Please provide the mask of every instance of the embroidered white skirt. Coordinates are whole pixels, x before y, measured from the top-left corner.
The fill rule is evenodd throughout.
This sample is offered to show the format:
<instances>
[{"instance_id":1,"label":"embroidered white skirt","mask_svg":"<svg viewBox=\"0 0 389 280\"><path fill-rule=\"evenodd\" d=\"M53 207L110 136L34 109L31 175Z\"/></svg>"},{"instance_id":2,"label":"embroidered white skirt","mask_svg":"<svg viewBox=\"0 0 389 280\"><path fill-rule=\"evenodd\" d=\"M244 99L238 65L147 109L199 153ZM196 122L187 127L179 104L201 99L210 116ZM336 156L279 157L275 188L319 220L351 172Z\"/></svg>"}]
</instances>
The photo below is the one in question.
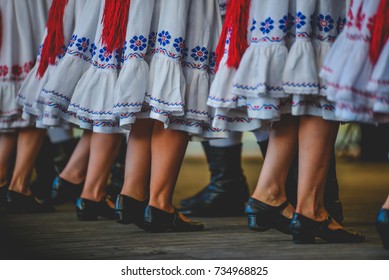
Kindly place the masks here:
<instances>
[{"instance_id":1,"label":"embroidered white skirt","mask_svg":"<svg viewBox=\"0 0 389 280\"><path fill-rule=\"evenodd\" d=\"M125 41L122 48L110 53L101 42L102 24L104 1L92 1L88 8L87 16L81 18L75 29L74 36L75 40L83 40L85 47L80 49L74 44L70 44L64 58L60 62L53 76L44 87L42 96L58 106L45 106L45 113L59 114L65 119L83 128L104 133L113 133L125 131L139 118L152 118L163 122L167 128L182 130L198 136L211 137L220 137L225 133L211 127L211 115L206 104L210 85L213 78L215 61L214 53L221 28L221 18L218 1L142 0L131 0Z\"/></svg>"},{"instance_id":2,"label":"embroidered white skirt","mask_svg":"<svg viewBox=\"0 0 389 280\"><path fill-rule=\"evenodd\" d=\"M7 0L0 0L0 9L2 25L1 36L2 43L0 47L0 132L12 131L13 129L32 125L29 121L22 119L22 108L17 102L17 95L22 83L35 64L36 56L39 47L39 43L44 31L48 8L49 1L43 0L30 1L26 0L13 1Z\"/></svg>"},{"instance_id":3,"label":"embroidered white skirt","mask_svg":"<svg viewBox=\"0 0 389 280\"><path fill-rule=\"evenodd\" d=\"M270 122L279 120L282 114L289 113L297 116L306 115L318 116L330 120L338 120L334 112L334 104L327 100L326 85L319 75L324 58L343 27L345 23L345 11L346 1L332 0L299 0L295 1L273 0L259 0L251 2L248 31L247 29L249 46L243 56L238 69L227 67L229 40L227 39L225 53L211 88L208 104L216 109L212 126L221 129L244 131L253 130L264 126Z\"/></svg>"},{"instance_id":4,"label":"embroidered white skirt","mask_svg":"<svg viewBox=\"0 0 389 280\"><path fill-rule=\"evenodd\" d=\"M374 18L376 14L380 0L354 0L348 13L347 25L325 61L321 74L328 82L328 90L329 98L336 103L336 115L348 121L356 121L368 123L389 122L389 46L388 42L383 49L376 64L373 64L369 56L371 37L371 31L374 26Z\"/></svg>"}]
</instances>

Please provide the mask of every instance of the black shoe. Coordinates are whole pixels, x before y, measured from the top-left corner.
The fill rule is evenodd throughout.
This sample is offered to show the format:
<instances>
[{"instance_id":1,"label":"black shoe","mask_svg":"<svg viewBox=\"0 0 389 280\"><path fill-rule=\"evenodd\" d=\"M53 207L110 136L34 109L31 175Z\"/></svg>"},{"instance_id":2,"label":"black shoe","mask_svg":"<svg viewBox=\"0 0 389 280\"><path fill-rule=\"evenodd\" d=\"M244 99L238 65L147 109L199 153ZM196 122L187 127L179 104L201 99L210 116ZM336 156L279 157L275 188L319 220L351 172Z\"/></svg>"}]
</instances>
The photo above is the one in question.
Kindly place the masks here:
<instances>
[{"instance_id":1,"label":"black shoe","mask_svg":"<svg viewBox=\"0 0 389 280\"><path fill-rule=\"evenodd\" d=\"M179 232L204 231L204 224L200 222L191 221L186 219L183 215L179 213L177 209L175 209L174 213L169 213L159 209L151 206L147 206L145 210L144 219L144 224L146 231L151 232Z\"/></svg>"},{"instance_id":2,"label":"black shoe","mask_svg":"<svg viewBox=\"0 0 389 280\"><path fill-rule=\"evenodd\" d=\"M144 229L144 215L145 209L148 203L148 200L143 201L139 201L123 194L119 194L116 200L115 211L119 218L118 222L122 224L129 224L133 223L142 229Z\"/></svg>"},{"instance_id":3,"label":"black shoe","mask_svg":"<svg viewBox=\"0 0 389 280\"><path fill-rule=\"evenodd\" d=\"M179 211L185 215L192 216L243 216L245 205L249 197L249 189L241 167L241 152L242 146L241 144L229 147L213 147L203 141L203 145L211 174L210 183L198 193L193 196L183 200L180 203L182 207Z\"/></svg>"},{"instance_id":4,"label":"black shoe","mask_svg":"<svg viewBox=\"0 0 389 280\"><path fill-rule=\"evenodd\" d=\"M291 226L293 237L293 242L297 244L311 244L315 243L315 238L317 237L323 240L327 241L331 243L357 243L362 242L366 239L362 234L354 231L343 229L332 230L328 227L332 220L331 216L326 220L319 222L310 219L302 215L295 213L292 219Z\"/></svg>"},{"instance_id":5,"label":"black shoe","mask_svg":"<svg viewBox=\"0 0 389 280\"><path fill-rule=\"evenodd\" d=\"M256 231L265 231L271 228L277 229L277 230L286 234L291 234L290 225L291 220L286 217L282 215L283 210L290 204L286 201L279 206L272 206L260 201L250 197L246 205L246 212L248 219L248 225L249 229Z\"/></svg>"},{"instance_id":6,"label":"black shoe","mask_svg":"<svg viewBox=\"0 0 389 280\"><path fill-rule=\"evenodd\" d=\"M6 186L2 186L4 187L0 187L0 207L5 207L7 199L7 195L8 187Z\"/></svg>"},{"instance_id":7,"label":"black shoe","mask_svg":"<svg viewBox=\"0 0 389 280\"><path fill-rule=\"evenodd\" d=\"M376 222L376 226L377 230L380 235L383 245L383 246L385 249L389 249L389 211L388 209L384 209L382 208L379 212L377 216Z\"/></svg>"},{"instance_id":8,"label":"black shoe","mask_svg":"<svg viewBox=\"0 0 389 280\"><path fill-rule=\"evenodd\" d=\"M92 201L87 199L79 198L76 201L76 211L78 220L83 221L88 221L97 220L98 216L103 217L110 219L118 219L114 209L114 204L109 197L104 197L100 202Z\"/></svg>"},{"instance_id":9,"label":"black shoe","mask_svg":"<svg viewBox=\"0 0 389 280\"><path fill-rule=\"evenodd\" d=\"M63 179L59 176L57 176L54 180L52 186L51 194L53 203L56 204L61 204L66 202L75 201L80 195L82 191L83 185L83 183L79 184L74 184Z\"/></svg>"},{"instance_id":10,"label":"black shoe","mask_svg":"<svg viewBox=\"0 0 389 280\"><path fill-rule=\"evenodd\" d=\"M51 204L44 200L37 197L33 195L26 196L17 192L12 191L8 191L7 196L7 200L6 204L7 212L11 214L32 213L46 213L55 212L55 210Z\"/></svg>"}]
</instances>

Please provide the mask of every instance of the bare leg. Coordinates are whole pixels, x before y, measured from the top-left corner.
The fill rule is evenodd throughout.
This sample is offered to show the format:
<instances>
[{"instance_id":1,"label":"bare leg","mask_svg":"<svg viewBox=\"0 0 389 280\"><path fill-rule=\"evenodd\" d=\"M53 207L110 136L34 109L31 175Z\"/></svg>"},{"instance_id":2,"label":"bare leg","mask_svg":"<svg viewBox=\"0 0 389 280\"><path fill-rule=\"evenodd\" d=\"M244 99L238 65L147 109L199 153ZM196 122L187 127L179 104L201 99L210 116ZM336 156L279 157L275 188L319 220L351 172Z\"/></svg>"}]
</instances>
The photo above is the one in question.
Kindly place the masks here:
<instances>
[{"instance_id":1,"label":"bare leg","mask_svg":"<svg viewBox=\"0 0 389 280\"><path fill-rule=\"evenodd\" d=\"M85 179L88 166L89 157L90 151L90 144L92 132L87 130L85 130L83 134L69 160L65 167L60 174L61 178L73 184L78 184L82 183Z\"/></svg>"},{"instance_id":2,"label":"bare leg","mask_svg":"<svg viewBox=\"0 0 389 280\"><path fill-rule=\"evenodd\" d=\"M382 208L387 209L389 210L389 194L385 202L382 207Z\"/></svg>"},{"instance_id":3,"label":"bare leg","mask_svg":"<svg viewBox=\"0 0 389 280\"><path fill-rule=\"evenodd\" d=\"M46 134L46 130L35 128L24 128L19 131L17 143L17 152L15 166L12 179L9 188L9 190L20 193L24 195L31 195L31 190L29 189L29 185L35 161L40 149L40 147Z\"/></svg>"},{"instance_id":4,"label":"bare leg","mask_svg":"<svg viewBox=\"0 0 389 280\"><path fill-rule=\"evenodd\" d=\"M289 115L287 116L283 116L281 121L273 123L269 138L269 143L267 152L258 182L252 197L272 206L278 206L286 201L285 184L289 169L296 152L297 142L298 119ZM289 218L293 216L294 209L290 204L284 211L284 215Z\"/></svg>"},{"instance_id":5,"label":"bare leg","mask_svg":"<svg viewBox=\"0 0 389 280\"><path fill-rule=\"evenodd\" d=\"M12 157L14 154L17 142L17 133L4 133L0 135L0 187L3 187L8 184L8 178L9 164L11 161Z\"/></svg>"},{"instance_id":6,"label":"bare leg","mask_svg":"<svg viewBox=\"0 0 389 280\"><path fill-rule=\"evenodd\" d=\"M90 151L89 162L87 170L87 173L83 190L81 197L93 201L100 201L106 194L106 186L111 167L118 153L120 146L120 142L122 139L122 134L112 134L92 133L90 144Z\"/></svg>"},{"instance_id":7,"label":"bare leg","mask_svg":"<svg viewBox=\"0 0 389 280\"><path fill-rule=\"evenodd\" d=\"M189 139L188 133L164 128L162 123L156 121L154 125L151 146L152 155L151 164L150 191L150 198L149 205L170 213L174 212L174 207L172 201L173 193L187 146Z\"/></svg>"},{"instance_id":8,"label":"bare leg","mask_svg":"<svg viewBox=\"0 0 389 280\"><path fill-rule=\"evenodd\" d=\"M125 170L125 178L123 187L121 193L140 201L145 201L148 196L148 185L151 167L151 138L153 129L154 121L149 119L139 119L132 127L127 147Z\"/></svg>"},{"instance_id":9,"label":"bare leg","mask_svg":"<svg viewBox=\"0 0 389 280\"><path fill-rule=\"evenodd\" d=\"M321 221L326 219L328 215L324 207L324 188L330 160L331 156L331 152L335 143L339 125L337 122L326 121L319 117L308 116L300 117L299 138L299 164L298 187L298 200L296 212L316 221Z\"/></svg>"}]
</instances>

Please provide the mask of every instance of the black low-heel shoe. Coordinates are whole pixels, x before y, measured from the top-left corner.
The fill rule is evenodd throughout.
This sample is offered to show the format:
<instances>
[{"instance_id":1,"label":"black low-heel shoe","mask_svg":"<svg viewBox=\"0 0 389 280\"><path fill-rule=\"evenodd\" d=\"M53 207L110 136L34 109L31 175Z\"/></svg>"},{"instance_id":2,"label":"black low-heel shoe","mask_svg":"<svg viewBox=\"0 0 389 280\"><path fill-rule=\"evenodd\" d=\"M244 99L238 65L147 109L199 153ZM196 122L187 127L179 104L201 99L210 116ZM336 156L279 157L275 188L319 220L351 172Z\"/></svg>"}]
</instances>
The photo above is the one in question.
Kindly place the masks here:
<instances>
[{"instance_id":1,"label":"black low-heel shoe","mask_svg":"<svg viewBox=\"0 0 389 280\"><path fill-rule=\"evenodd\" d=\"M333 230L329 228L332 218L330 217L326 220L318 222L297 213L295 213L292 219L291 226L292 233L293 237L293 242L297 244L311 244L315 243L315 238L317 237L323 240L327 241L331 243L357 243L365 241L365 236L357 232L345 229L341 229Z\"/></svg>"},{"instance_id":2,"label":"black low-heel shoe","mask_svg":"<svg viewBox=\"0 0 389 280\"><path fill-rule=\"evenodd\" d=\"M76 209L77 217L79 221L90 221L97 220L98 216L103 217L110 219L118 219L114 209L114 204L109 197L104 197L100 202L92 201L87 199L79 198L76 201Z\"/></svg>"},{"instance_id":3,"label":"black low-heel shoe","mask_svg":"<svg viewBox=\"0 0 389 280\"><path fill-rule=\"evenodd\" d=\"M147 232L183 232L200 231L204 230L204 224L200 222L190 221L186 217L179 213L177 209L172 213L169 213L154 207L148 205L145 210L144 219L144 226Z\"/></svg>"},{"instance_id":4,"label":"black low-heel shoe","mask_svg":"<svg viewBox=\"0 0 389 280\"><path fill-rule=\"evenodd\" d=\"M148 203L148 200L143 201L139 201L135 199L125 195L119 194L116 200L115 211L119 219L117 223L125 224L129 224L133 223L142 229L144 229L144 215L145 209Z\"/></svg>"},{"instance_id":5,"label":"black low-heel shoe","mask_svg":"<svg viewBox=\"0 0 389 280\"><path fill-rule=\"evenodd\" d=\"M7 193L8 189L7 186L2 186L4 187L0 187L0 207L5 207L7 199Z\"/></svg>"},{"instance_id":6,"label":"black low-heel shoe","mask_svg":"<svg viewBox=\"0 0 389 280\"><path fill-rule=\"evenodd\" d=\"M291 234L290 224L291 220L281 214L289 204L287 201L286 201L279 206L272 206L253 198L249 198L249 199L246 205L246 214L248 218L248 226L250 230L259 231L265 231L271 228L276 229L286 234Z\"/></svg>"},{"instance_id":7,"label":"black low-heel shoe","mask_svg":"<svg viewBox=\"0 0 389 280\"><path fill-rule=\"evenodd\" d=\"M383 245L383 246L385 249L389 249L389 209L381 209L378 214L377 216L376 223L376 227L379 234L381 238Z\"/></svg>"},{"instance_id":8,"label":"black low-heel shoe","mask_svg":"<svg viewBox=\"0 0 389 280\"><path fill-rule=\"evenodd\" d=\"M83 185L83 183L78 184L74 184L65 180L58 176L54 179L52 186L51 193L52 200L54 204L61 204L72 201L73 202L79 197L82 191Z\"/></svg>"},{"instance_id":9,"label":"black low-heel shoe","mask_svg":"<svg viewBox=\"0 0 389 280\"><path fill-rule=\"evenodd\" d=\"M11 214L34 213L46 213L55 212L54 207L48 202L33 195L26 196L20 193L12 191L8 191L7 196L6 206L7 212Z\"/></svg>"}]
</instances>

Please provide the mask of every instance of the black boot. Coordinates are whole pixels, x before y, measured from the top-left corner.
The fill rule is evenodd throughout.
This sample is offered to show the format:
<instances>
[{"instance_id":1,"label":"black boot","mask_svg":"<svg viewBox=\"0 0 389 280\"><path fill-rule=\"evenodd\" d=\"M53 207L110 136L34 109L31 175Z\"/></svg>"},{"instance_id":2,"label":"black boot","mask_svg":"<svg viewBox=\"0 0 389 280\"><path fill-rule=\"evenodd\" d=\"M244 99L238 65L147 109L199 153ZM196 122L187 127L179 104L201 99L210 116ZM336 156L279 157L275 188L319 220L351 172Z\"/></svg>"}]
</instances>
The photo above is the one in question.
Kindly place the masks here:
<instances>
[{"instance_id":1,"label":"black boot","mask_svg":"<svg viewBox=\"0 0 389 280\"><path fill-rule=\"evenodd\" d=\"M325 208L334 220L341 224L343 221L343 209L342 204L339 197L339 186L337 178L336 169L336 165L335 152L333 149L332 156L330 162L326 181L324 197ZM295 207L297 203L297 196L298 174L298 158L297 155L294 159L290 168L286 182L286 194L289 202ZM258 143L261 149L263 156L265 156L267 149L268 141Z\"/></svg>"},{"instance_id":2,"label":"black boot","mask_svg":"<svg viewBox=\"0 0 389 280\"><path fill-rule=\"evenodd\" d=\"M241 167L241 156L242 144L229 147L213 147L203 141L203 144L211 174L211 178L210 183L197 194L181 201L182 209L178 210L182 213L189 216L237 216L244 215L244 208L249 196L249 192L247 183Z\"/></svg>"},{"instance_id":3,"label":"black boot","mask_svg":"<svg viewBox=\"0 0 389 280\"><path fill-rule=\"evenodd\" d=\"M51 142L48 136L46 136L40 150L36 160L35 165L36 176L35 180L31 183L30 188L35 195L40 198L46 201L51 202L51 186L54 179L57 173L54 162L55 153L54 150L54 146Z\"/></svg>"}]
</instances>

